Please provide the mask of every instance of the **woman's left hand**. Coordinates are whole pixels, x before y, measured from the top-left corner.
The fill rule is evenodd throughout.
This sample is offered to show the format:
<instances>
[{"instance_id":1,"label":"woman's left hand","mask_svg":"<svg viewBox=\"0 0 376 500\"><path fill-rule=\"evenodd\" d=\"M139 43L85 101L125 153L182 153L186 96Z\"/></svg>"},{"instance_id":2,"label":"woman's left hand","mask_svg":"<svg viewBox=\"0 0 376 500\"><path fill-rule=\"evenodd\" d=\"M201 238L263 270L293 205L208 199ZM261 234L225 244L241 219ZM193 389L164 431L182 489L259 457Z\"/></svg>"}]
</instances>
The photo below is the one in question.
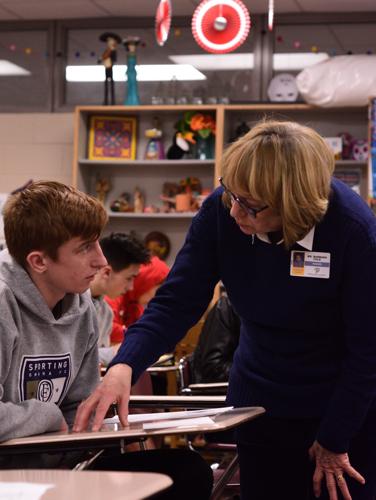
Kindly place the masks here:
<instances>
[{"instance_id":1,"label":"woman's left hand","mask_svg":"<svg viewBox=\"0 0 376 500\"><path fill-rule=\"evenodd\" d=\"M314 493L317 498L321 495L321 484L324 478L325 478L330 500L338 500L337 487L341 491L342 497L346 500L352 500L350 495L344 474L346 474L362 484L365 484L365 479L351 465L347 453L334 453L324 448L316 441L315 441L309 450L309 457L317 463L313 477L313 487Z\"/></svg>"}]
</instances>

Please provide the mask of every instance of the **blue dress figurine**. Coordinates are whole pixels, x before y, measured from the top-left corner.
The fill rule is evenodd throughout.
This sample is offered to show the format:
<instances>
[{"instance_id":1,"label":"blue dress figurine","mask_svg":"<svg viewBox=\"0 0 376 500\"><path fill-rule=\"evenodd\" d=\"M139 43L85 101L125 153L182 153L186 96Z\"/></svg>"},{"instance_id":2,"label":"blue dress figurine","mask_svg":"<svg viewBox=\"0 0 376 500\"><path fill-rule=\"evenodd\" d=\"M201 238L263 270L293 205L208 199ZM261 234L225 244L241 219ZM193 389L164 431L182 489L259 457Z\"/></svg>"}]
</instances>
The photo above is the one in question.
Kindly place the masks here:
<instances>
[{"instance_id":1,"label":"blue dress figurine","mask_svg":"<svg viewBox=\"0 0 376 500\"><path fill-rule=\"evenodd\" d=\"M125 105L139 105L140 101L138 93L137 79L136 62L136 49L138 44L140 44L140 37L128 37L123 40L123 43L127 51L127 69L126 73L127 77L127 89L126 96L124 102Z\"/></svg>"}]
</instances>

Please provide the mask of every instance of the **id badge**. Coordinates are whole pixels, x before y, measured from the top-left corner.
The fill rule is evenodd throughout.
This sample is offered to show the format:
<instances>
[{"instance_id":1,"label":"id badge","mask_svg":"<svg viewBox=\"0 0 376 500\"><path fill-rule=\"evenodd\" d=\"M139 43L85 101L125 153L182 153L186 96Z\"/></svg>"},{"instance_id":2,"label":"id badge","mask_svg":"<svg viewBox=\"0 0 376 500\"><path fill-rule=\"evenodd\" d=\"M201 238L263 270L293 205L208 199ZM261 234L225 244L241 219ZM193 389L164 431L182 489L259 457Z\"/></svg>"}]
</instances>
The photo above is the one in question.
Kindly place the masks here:
<instances>
[{"instance_id":1,"label":"id badge","mask_svg":"<svg viewBox=\"0 0 376 500\"><path fill-rule=\"evenodd\" d=\"M328 279L330 276L330 253L322 252L294 251L291 252L290 271L290 275L297 277L304 277Z\"/></svg>"}]
</instances>

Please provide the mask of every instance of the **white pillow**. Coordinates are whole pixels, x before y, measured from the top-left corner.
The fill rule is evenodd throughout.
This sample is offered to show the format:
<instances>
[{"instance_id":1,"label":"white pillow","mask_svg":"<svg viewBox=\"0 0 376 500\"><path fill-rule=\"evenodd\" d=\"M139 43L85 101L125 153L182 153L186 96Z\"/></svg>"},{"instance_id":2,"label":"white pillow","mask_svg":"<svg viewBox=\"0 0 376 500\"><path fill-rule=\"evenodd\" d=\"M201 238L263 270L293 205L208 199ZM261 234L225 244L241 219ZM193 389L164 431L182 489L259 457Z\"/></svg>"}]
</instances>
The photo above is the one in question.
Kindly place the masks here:
<instances>
[{"instance_id":1,"label":"white pillow","mask_svg":"<svg viewBox=\"0 0 376 500\"><path fill-rule=\"evenodd\" d=\"M360 106L368 104L369 97L376 96L376 55L344 55L334 57L309 67L300 72L296 78L296 83L300 93L307 103L323 107Z\"/></svg>"}]
</instances>

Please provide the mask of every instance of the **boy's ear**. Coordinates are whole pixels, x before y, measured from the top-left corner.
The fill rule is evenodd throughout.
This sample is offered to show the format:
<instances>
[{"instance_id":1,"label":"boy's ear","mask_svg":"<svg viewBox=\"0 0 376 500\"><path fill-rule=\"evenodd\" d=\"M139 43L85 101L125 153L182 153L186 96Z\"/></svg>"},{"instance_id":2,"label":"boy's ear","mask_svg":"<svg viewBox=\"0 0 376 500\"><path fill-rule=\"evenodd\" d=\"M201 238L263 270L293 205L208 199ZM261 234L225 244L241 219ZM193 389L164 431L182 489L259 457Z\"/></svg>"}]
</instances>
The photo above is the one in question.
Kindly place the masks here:
<instances>
[{"instance_id":1,"label":"boy's ear","mask_svg":"<svg viewBox=\"0 0 376 500\"><path fill-rule=\"evenodd\" d=\"M103 276L101 277L108 278L110 275L112 270L111 266L107 264L107 265L104 266L97 272Z\"/></svg>"},{"instance_id":2,"label":"boy's ear","mask_svg":"<svg viewBox=\"0 0 376 500\"><path fill-rule=\"evenodd\" d=\"M45 253L42 251L38 251L36 250L29 253L26 258L26 261L31 270L39 274L41 274L46 271L47 268L46 257Z\"/></svg>"}]
</instances>

